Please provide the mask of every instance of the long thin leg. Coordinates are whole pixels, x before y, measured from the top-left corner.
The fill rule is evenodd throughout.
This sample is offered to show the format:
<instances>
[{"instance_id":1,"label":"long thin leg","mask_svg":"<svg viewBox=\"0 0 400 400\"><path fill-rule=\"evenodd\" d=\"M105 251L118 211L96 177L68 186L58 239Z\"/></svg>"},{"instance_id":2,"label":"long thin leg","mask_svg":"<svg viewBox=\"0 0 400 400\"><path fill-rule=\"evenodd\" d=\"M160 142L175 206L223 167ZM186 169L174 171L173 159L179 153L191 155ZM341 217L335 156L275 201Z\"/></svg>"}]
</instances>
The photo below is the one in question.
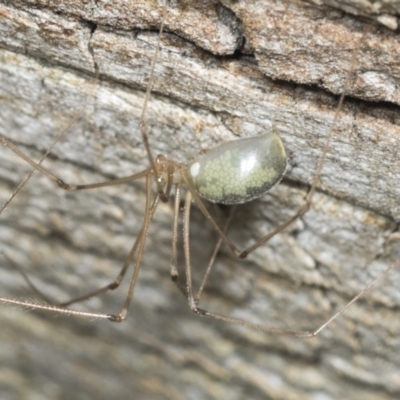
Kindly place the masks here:
<instances>
[{"instance_id":1,"label":"long thin leg","mask_svg":"<svg viewBox=\"0 0 400 400\"><path fill-rule=\"evenodd\" d=\"M18 149L8 140L3 136L0 135L0 141L27 162L34 168L23 181L2 208L0 214L8 205L18 192L30 178L35 170L38 170L50 179L54 181L62 188L66 190L82 190L115 185L132 181L151 174L151 169L149 168L136 174L126 177L98 183L85 185L71 185L66 183L46 169L40 165L69 129L74 122L78 119L84 110L84 106L80 111L63 131L56 139L52 145L37 163L32 160ZM134 244L131 251L118 276L114 281L102 288L87 294L57 305L53 305L53 302L36 287L23 270L18 267L3 253L12 265L20 272L24 279L36 294L40 296L49 306L51 310L60 312L60 308L91 298L107 291L116 289L120 284L141 240L142 231ZM42 305L26 302L27 307L34 308L46 309L47 305ZM152 216L158 202L158 196L152 205L151 216ZM10 300L0 296L0 302L6 302ZM19 300L18 305L23 305L25 302ZM70 313L61 312L64 314L74 314L74 312ZM91 317L95 317L92 313L89 313ZM17 304L16 301L12 300L13 304ZM77 315L85 315L83 314L76 314Z\"/></svg>"},{"instance_id":2,"label":"long thin leg","mask_svg":"<svg viewBox=\"0 0 400 400\"><path fill-rule=\"evenodd\" d=\"M128 311L132 298L135 285L137 280L142 258L144 251L151 214L151 202L152 194L151 189L152 179L152 175L149 174L146 179L146 205L143 225L141 233L141 239L139 245L138 253L135 264L131 280L126 299L123 307L118 315L114 315L109 319L113 322L122 322L126 319ZM128 258L130 258L130 262L133 258L133 254L131 255Z\"/></svg>"},{"instance_id":3,"label":"long thin leg","mask_svg":"<svg viewBox=\"0 0 400 400\"><path fill-rule=\"evenodd\" d=\"M56 306L52 306L47 304L41 304L27 301L23 301L11 298L0 296L0 303L7 304L24 307L31 309L47 311L53 312L57 314L71 316L77 316L92 319L105 319L110 320L113 316L109 314L101 313L96 313L73 310Z\"/></svg>"},{"instance_id":4,"label":"long thin leg","mask_svg":"<svg viewBox=\"0 0 400 400\"><path fill-rule=\"evenodd\" d=\"M36 286L31 280L29 277L20 266L13 261L4 251L0 251L0 252L10 265L19 272L25 281L32 290L37 295L48 304L53 304L53 303L49 297L47 296L39 289Z\"/></svg>"},{"instance_id":5,"label":"long thin leg","mask_svg":"<svg viewBox=\"0 0 400 400\"><path fill-rule=\"evenodd\" d=\"M47 303L52 306L65 307L75 303L81 302L104 293L108 291L117 289L120 285L135 254L139 244L142 239L143 229L142 229L137 237L127 258L124 263L122 268L117 277L111 282L103 287L86 294L61 303L56 303L48 297L39 289L35 285L23 270L23 269L11 260L4 252L0 252L8 261L22 276L32 290ZM159 202L159 197L157 196L152 203L150 214L150 219L152 218Z\"/></svg>"},{"instance_id":6,"label":"long thin leg","mask_svg":"<svg viewBox=\"0 0 400 400\"><path fill-rule=\"evenodd\" d=\"M173 217L172 240L171 258L170 269L170 273L171 279L177 286L183 295L187 297L186 291L179 280L179 275L177 267L177 252L178 230L179 215L180 205L180 198L181 184L177 184L175 191L174 212Z\"/></svg>"},{"instance_id":7,"label":"long thin leg","mask_svg":"<svg viewBox=\"0 0 400 400\"><path fill-rule=\"evenodd\" d=\"M71 127L82 115L87 106L87 103L85 103L78 112L61 132L57 137L50 147L44 154L40 159L37 164L40 165L47 157L51 153L54 148L64 136L70 129ZM0 210L0 215L8 206L13 199L25 185L31 177L37 168L35 166L18 186ZM97 64L95 64L95 69L96 73L95 78L95 82L97 82L99 75L99 70ZM4 144L4 140L8 142L1 134L0 139ZM90 92L93 90L93 86L92 89Z\"/></svg>"},{"instance_id":8,"label":"long thin leg","mask_svg":"<svg viewBox=\"0 0 400 400\"><path fill-rule=\"evenodd\" d=\"M159 50L161 39L162 34L164 27L165 20L167 12L167 1L165 0L164 1L162 19L155 51L154 56L151 63L149 81L147 87L145 98L140 119L140 130L142 137L146 150L151 167L154 171L158 171L155 167L155 162L151 150L148 138L145 119L145 115L147 110L147 106L155 80L155 76L154 72ZM166 202L168 199L164 192L164 189L160 181L156 179L157 190L160 197L163 202Z\"/></svg>"},{"instance_id":9,"label":"long thin leg","mask_svg":"<svg viewBox=\"0 0 400 400\"><path fill-rule=\"evenodd\" d=\"M68 125L59 135L49 148L43 155L37 163L39 166L50 153L66 133L70 128L75 121L81 116L84 110L84 106L80 111L71 121ZM13 199L18 193L22 189L33 174L37 168L33 168L30 172L18 186L10 196L9 198L0 210L0 215L6 209ZM3 143L6 139L0 135L0 139Z\"/></svg>"},{"instance_id":10,"label":"long thin leg","mask_svg":"<svg viewBox=\"0 0 400 400\"><path fill-rule=\"evenodd\" d=\"M215 247L209 262L201 284L195 297L195 300L197 304L199 303L201 295L203 291L208 278L215 261L215 259L219 251L220 247L222 243L222 238L220 237ZM233 206L230 211L229 216L227 220L223 229L223 231L226 235L226 232L231 222L237 206Z\"/></svg>"},{"instance_id":11,"label":"long thin leg","mask_svg":"<svg viewBox=\"0 0 400 400\"><path fill-rule=\"evenodd\" d=\"M72 185L65 182L61 179L46 169L41 166L40 163L36 163L23 153L8 140L4 137L0 135L0 140L5 146L9 148L13 151L28 163L35 169L39 171L53 181L59 185L63 190L73 191L91 189L95 188L104 187L125 183L147 176L151 172L151 168L148 168L138 173L125 177L97 183L92 184L76 185Z\"/></svg>"},{"instance_id":12,"label":"long thin leg","mask_svg":"<svg viewBox=\"0 0 400 400\"><path fill-rule=\"evenodd\" d=\"M146 237L149 224L152 214L155 210L158 202L157 198L152 202L151 184L152 176L150 173L146 178L146 206L143 224L139 236L128 255L120 274L123 276L135 256L136 251L138 248L138 253L127 297L122 311L117 315L102 313L85 312L64 308L64 306L70 304L93 297L94 295L102 293L109 289L109 285L90 294L67 302L62 305L41 304L29 301L24 301L2 296L0 296L0 303L17 305L34 309L49 311L64 315L77 316L85 317L95 319L107 319L113 322L122 322L126 317L127 313L132 297L135 284L137 279L141 261L143 254ZM34 291L38 290L32 284ZM30 283L29 277L27 282ZM39 294L43 297L40 291Z\"/></svg>"},{"instance_id":13,"label":"long thin leg","mask_svg":"<svg viewBox=\"0 0 400 400\"><path fill-rule=\"evenodd\" d=\"M191 192L188 191L185 199L184 222L184 236L183 234L186 271L187 289L188 303L191 310L198 315L202 316L206 316L229 323L280 335L291 336L302 338L313 338L317 335L363 295L393 268L400 264L400 257L382 272L367 286L359 293L350 300L347 304L342 307L325 322L316 329L308 331L300 331L283 329L254 323L212 312L198 307L198 304L193 295L191 266L190 255L189 232L190 212L192 199Z\"/></svg>"},{"instance_id":14,"label":"long thin leg","mask_svg":"<svg viewBox=\"0 0 400 400\"><path fill-rule=\"evenodd\" d=\"M198 309L196 302L193 295L192 280L192 271L190 261L190 248L189 237L190 215L191 205L192 199L191 192L187 190L185 198L185 203L183 219L183 238L185 261L185 266L187 293L187 297L189 306L192 311L201 315L202 315L202 310Z\"/></svg>"},{"instance_id":15,"label":"long thin leg","mask_svg":"<svg viewBox=\"0 0 400 400\"><path fill-rule=\"evenodd\" d=\"M110 283L101 288L81 296L59 304L59 306L64 307L68 306L74 303L80 302L102 294L108 291L117 289L120 285L124 277L140 243L143 239L143 228L142 228L131 249L127 259L126 259L120 272L116 278ZM159 197L157 196L154 200L151 207L150 216L150 221L153 216L159 202Z\"/></svg>"}]
</instances>

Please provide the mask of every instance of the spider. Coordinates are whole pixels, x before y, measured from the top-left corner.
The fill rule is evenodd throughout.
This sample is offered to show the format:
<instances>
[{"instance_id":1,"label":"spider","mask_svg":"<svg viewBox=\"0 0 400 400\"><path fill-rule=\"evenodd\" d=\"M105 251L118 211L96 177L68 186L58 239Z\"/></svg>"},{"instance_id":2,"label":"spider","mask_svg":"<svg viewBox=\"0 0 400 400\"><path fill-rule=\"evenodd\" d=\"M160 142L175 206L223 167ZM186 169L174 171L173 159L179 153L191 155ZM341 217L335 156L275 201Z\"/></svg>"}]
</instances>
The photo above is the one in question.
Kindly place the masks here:
<instances>
[{"instance_id":1,"label":"spider","mask_svg":"<svg viewBox=\"0 0 400 400\"><path fill-rule=\"evenodd\" d=\"M146 118L147 106L154 81L154 70L157 60L157 50L153 58L149 82L140 120L140 129L148 158L149 164L143 171L126 177L93 184L75 184L65 181L51 171L26 156L15 146L2 135L1 141L35 169L67 191L74 191L99 188L144 179L146 183L146 203L142 226L119 275L116 280L100 289L58 305L40 304L1 297L0 301L36 309L41 309L58 313L121 322L126 318L139 272L139 268L145 251L146 238L150 222L160 202L167 202L174 188L174 206L172 240L171 278L187 299L190 309L197 314L273 333L301 337L314 337L342 313L393 267L395 262L379 275L350 301L342 307L318 328L310 331L294 331L257 324L212 312L202 308L199 303L200 291L198 295L194 295L191 278L192 272L190 255L189 232L190 211L193 201L217 232L220 238L214 252L216 254L221 241L228 246L236 257L244 258L309 211L329 147L329 143L341 112L344 96L349 89L346 84L336 110L335 118L331 125L305 201L298 211L285 222L266 234L254 244L243 250L239 249L229 238L224 229L215 222L201 198L205 198L213 202L229 204L243 203L261 195L271 189L282 177L286 169L286 155L280 137L274 132L229 142L207 152L188 165L170 160L162 155L154 157L151 147L151 138L147 135ZM134 263L132 276L125 303L121 311L115 315L111 314L77 311L66 307L117 287L127 271L130 263ZM183 236L186 280L182 282L178 274L177 263L178 220L180 208L181 190L185 184L186 190L183 217L184 232ZM222 170L224 164L230 164L232 169L226 170L225 175L236 175L241 171L247 171L247 178L257 182L249 184L245 179L239 186L236 181L229 185L218 176L209 174L207 163L214 163L214 171ZM259 150L264 154L271 156L262 160ZM204 277L207 277L212 265L211 261ZM241 161L233 164L231 159L237 157ZM352 67L347 77L350 83L352 73ZM163 35L161 27L159 38ZM216 192L211 186L217 186ZM24 274L27 281L33 286Z\"/></svg>"}]
</instances>

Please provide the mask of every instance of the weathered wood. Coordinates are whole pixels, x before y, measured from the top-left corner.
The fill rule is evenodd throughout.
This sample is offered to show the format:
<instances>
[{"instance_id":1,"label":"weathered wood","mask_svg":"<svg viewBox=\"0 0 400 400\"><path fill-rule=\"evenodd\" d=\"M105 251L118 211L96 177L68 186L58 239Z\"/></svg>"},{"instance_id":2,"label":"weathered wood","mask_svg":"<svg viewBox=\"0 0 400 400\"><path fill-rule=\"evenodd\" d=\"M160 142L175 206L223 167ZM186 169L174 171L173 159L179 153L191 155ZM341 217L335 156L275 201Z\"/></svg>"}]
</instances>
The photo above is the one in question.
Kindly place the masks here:
<instances>
[{"instance_id":1,"label":"weathered wood","mask_svg":"<svg viewBox=\"0 0 400 400\"><path fill-rule=\"evenodd\" d=\"M147 117L152 149L184 162L197 152L227 140L276 129L283 138L291 160L287 179L266 197L240 208L229 233L242 248L296 211L303 199L335 112L337 98L327 91L340 92L351 64L353 51L362 37L365 41L358 56L351 98L344 107L333 140L312 210L300 222L240 263L224 248L212 275L206 304L209 308L257 322L290 329L314 329L400 255L396 223L400 219L398 175L399 121L399 55L397 34L367 22L361 22L332 9L292 3L223 0L170 6L156 70L157 78ZM322 396L334 398L390 399L400 391L398 346L400 328L397 316L399 271L393 270L387 279L312 342L280 337L217 323L191 314L183 297L168 279L172 207L162 204L152 224L143 265L128 322L119 325L98 321L83 321L5 307L1 308L1 398L38 396L50 398L110 398L158 399L257 398L295 399ZM37 159L86 103L86 109L48 159L45 166L70 183L94 182L139 171L148 165L138 126L162 9L153 2L31 1L0 2L0 132L20 144L21 149ZM1 249L20 264L47 294L61 301L98 287L115 277L140 227L145 192L141 183L82 193L65 193L37 173L0 217ZM200 277L217 236L195 209L191 228L193 259ZM3 202L30 169L10 151L0 148L0 194ZM17 272L1 260L0 293L24 298L34 298ZM78 307L118 312L127 287ZM95 64L99 68L100 81L93 79ZM226 210L211 208L220 218Z\"/></svg>"}]
</instances>

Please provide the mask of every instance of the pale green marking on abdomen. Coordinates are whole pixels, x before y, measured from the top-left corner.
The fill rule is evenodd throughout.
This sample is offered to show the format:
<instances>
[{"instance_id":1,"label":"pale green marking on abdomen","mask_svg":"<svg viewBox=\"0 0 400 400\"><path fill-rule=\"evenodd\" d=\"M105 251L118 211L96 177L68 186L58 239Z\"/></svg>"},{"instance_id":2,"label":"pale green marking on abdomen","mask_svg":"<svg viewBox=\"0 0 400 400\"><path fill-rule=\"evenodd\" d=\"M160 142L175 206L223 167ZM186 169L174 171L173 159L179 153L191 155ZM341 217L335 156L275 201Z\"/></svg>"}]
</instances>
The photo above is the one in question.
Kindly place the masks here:
<instances>
[{"instance_id":1,"label":"pale green marking on abdomen","mask_svg":"<svg viewBox=\"0 0 400 400\"><path fill-rule=\"evenodd\" d=\"M286 167L286 157L284 147L278 135L269 134L253 138L241 139L226 143L201 156L191 165L190 169L195 187L201 196L213 202L227 204L242 203L258 197L267 191L282 178Z\"/></svg>"}]
</instances>

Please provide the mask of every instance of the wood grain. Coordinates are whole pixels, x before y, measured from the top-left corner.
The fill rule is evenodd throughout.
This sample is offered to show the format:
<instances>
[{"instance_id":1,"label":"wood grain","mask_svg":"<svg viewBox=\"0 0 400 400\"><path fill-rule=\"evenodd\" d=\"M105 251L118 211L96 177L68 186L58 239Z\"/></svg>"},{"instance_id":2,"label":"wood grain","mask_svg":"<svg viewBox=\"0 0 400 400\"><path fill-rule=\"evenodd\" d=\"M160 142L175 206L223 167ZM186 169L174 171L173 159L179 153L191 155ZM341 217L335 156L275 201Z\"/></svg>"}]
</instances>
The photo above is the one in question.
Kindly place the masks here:
<instances>
[{"instance_id":1,"label":"wood grain","mask_svg":"<svg viewBox=\"0 0 400 400\"><path fill-rule=\"evenodd\" d=\"M348 99L341 113L311 211L300 221L240 263L224 248L209 283L206 307L259 323L291 329L314 329L400 255L397 225L399 218L399 57L398 34L367 20L359 20L337 9L296 2L224 0L170 4L156 70L156 83L146 118L153 150L186 162L196 153L228 140L259 134L271 128L280 132L291 162L286 179L270 194L239 209L229 234L242 248L296 211L310 183L343 86L359 41L363 38ZM85 321L2 307L0 333L2 346L0 392L3 398L84 398L187 399L286 399L313 398L392 399L400 391L398 345L399 272L395 270L376 288L311 342L279 337L203 319L191 314L184 299L169 280L169 267L172 206L162 205L151 226L143 265L128 322L119 325L98 321ZM37 159L85 105L81 115L45 163L47 167L70 183L88 183L131 174L148 165L138 126L162 9L156 2L98 1L31 1L0 1L0 133L15 141L28 154ZM36 172L27 186L0 217L0 247L25 270L48 295L62 301L107 283L115 277L139 230L144 206L144 188L140 183L84 193L65 193ZM196 209L191 227L193 260L199 279L217 237ZM1 147L0 178L2 203L30 169L11 152ZM16 271L0 260L0 293L21 298L35 298ZM119 311L127 287L79 306L85 309ZM212 206L211 210L223 221L227 210ZM99 70L99 81L94 78L95 64Z\"/></svg>"}]
</instances>

